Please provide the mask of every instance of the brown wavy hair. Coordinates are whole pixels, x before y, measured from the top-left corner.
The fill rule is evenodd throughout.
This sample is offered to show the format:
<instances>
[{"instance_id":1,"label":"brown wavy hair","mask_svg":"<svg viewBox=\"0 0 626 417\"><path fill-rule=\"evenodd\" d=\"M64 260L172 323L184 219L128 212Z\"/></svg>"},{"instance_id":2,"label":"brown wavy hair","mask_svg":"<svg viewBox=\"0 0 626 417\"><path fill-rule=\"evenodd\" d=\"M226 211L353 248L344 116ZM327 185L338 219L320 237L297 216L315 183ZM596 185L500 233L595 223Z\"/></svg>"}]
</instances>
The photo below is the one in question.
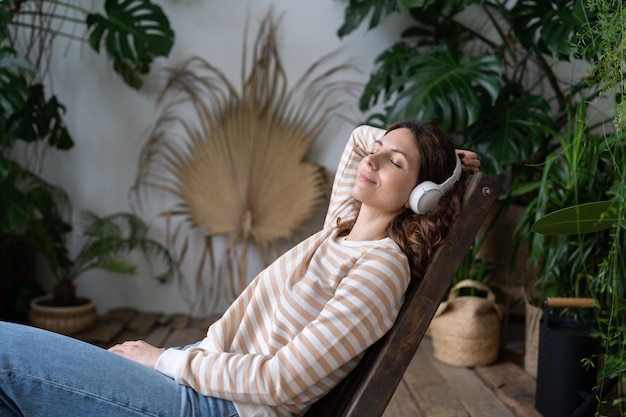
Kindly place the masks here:
<instances>
[{"instance_id":1,"label":"brown wavy hair","mask_svg":"<svg viewBox=\"0 0 626 417\"><path fill-rule=\"evenodd\" d=\"M421 279L437 247L441 245L453 221L457 218L461 211L467 173L464 171L459 182L447 193L441 198L435 208L424 214L416 214L410 209L406 209L395 217L387 227L386 232L389 237L395 241L408 258L412 279ZM423 123L413 120L402 120L393 124L387 129L386 133L399 128L405 128L411 131L420 156L419 177L416 181L416 185L424 181L430 181L440 184L450 177L455 168L457 155L453 144L449 138L437 125L429 123ZM338 219L339 236L344 236L349 233L357 219L345 221Z\"/></svg>"}]
</instances>

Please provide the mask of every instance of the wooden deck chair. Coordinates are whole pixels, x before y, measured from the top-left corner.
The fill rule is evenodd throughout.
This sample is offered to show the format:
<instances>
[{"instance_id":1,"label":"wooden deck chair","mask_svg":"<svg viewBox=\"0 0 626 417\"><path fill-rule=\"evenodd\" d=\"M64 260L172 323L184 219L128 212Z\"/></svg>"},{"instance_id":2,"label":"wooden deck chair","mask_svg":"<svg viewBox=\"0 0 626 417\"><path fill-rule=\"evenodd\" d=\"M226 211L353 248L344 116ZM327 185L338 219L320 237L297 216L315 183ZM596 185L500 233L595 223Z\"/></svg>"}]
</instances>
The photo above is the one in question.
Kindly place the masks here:
<instances>
[{"instance_id":1,"label":"wooden deck chair","mask_svg":"<svg viewBox=\"0 0 626 417\"><path fill-rule=\"evenodd\" d=\"M462 260L469 249L497 195L497 186L495 180L481 172L469 177L461 215L452 226L444 243L438 249L422 280L410 283L406 293L405 300L394 325L385 336L369 348L356 368L335 388L311 407L304 417L380 417L383 413L401 380L421 341Z\"/></svg>"}]
</instances>

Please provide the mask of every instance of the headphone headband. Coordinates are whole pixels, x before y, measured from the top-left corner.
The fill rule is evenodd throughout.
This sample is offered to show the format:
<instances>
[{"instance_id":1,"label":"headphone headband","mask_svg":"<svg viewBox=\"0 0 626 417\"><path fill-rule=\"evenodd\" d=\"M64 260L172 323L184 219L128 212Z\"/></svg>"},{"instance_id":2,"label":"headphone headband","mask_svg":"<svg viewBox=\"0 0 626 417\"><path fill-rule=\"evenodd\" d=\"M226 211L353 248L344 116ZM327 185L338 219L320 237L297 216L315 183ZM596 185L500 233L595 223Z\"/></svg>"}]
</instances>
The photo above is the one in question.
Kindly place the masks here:
<instances>
[{"instance_id":1,"label":"headphone headband","mask_svg":"<svg viewBox=\"0 0 626 417\"><path fill-rule=\"evenodd\" d=\"M459 159L457 155L456 160L456 164L451 177L450 177L440 185L443 194L444 194L451 190L455 183L459 181L462 171L462 166L460 158Z\"/></svg>"}]
</instances>

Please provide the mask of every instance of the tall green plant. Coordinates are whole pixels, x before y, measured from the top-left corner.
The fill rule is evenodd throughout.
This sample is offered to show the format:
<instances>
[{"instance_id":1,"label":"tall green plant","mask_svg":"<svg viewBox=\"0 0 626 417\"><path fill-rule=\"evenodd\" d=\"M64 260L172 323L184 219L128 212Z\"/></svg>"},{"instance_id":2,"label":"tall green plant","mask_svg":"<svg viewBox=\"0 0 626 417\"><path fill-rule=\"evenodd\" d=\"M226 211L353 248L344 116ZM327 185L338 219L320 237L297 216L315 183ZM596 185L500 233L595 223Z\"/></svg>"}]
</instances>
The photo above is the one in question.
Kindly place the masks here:
<instances>
[{"instance_id":1,"label":"tall green plant","mask_svg":"<svg viewBox=\"0 0 626 417\"><path fill-rule=\"evenodd\" d=\"M67 151L75 144L64 120L66 106L44 86L43 81L48 69L49 57L57 37L63 37L89 44L95 52L105 51L114 69L131 88L139 88L154 59L169 54L174 42L174 33L161 9L149 0L105 0L102 13L83 9L78 1L0 0L0 109L0 227L0 251L3 259L11 258L11 250L26 248L41 254L48 260L61 265L70 263L63 238L70 230L70 201L64 190L46 181L39 175L43 156L49 147ZM29 277L16 277L12 270L6 270L4 265L0 265L2 305ZM16 151L18 147L32 153L31 158L18 158ZM84 29L84 36L79 35L81 25Z\"/></svg>"},{"instance_id":2,"label":"tall green plant","mask_svg":"<svg viewBox=\"0 0 626 417\"><path fill-rule=\"evenodd\" d=\"M624 138L620 134L608 136L587 133L585 120L587 106L583 103L578 108L563 134L554 133L559 140L560 147L558 151L548 155L542 166L542 177L538 183L537 196L529 202L520 228L528 237L530 245L530 259L541 266L537 286L541 298L552 296L587 297L601 291L607 282L599 278L599 272L613 241L612 230L607 228L609 217L601 216L595 221L583 221L584 213L594 214L606 207L597 201L610 201L616 182L620 174L614 167L617 160L626 161L624 149L613 147ZM577 208L573 217L567 211L545 216L570 205ZM584 233L593 229L594 233Z\"/></svg>"},{"instance_id":3,"label":"tall green plant","mask_svg":"<svg viewBox=\"0 0 626 417\"><path fill-rule=\"evenodd\" d=\"M582 55L577 54L575 47L587 19L595 19L595 15L585 10L585 0L521 0L514 2L498 0L389 0L382 2L375 0L351 0L346 8L344 22L338 32L339 36L346 36L370 16L369 29L376 28L387 14L401 13L412 18L412 25L401 33L402 39L379 55L360 101L361 110L371 113L368 122L383 126L398 118L409 117L435 121L463 139L463 145L479 151L484 162L483 169L491 173L510 172L516 177L535 175L523 164L540 160L559 145L551 139L549 132L561 130L567 122L568 104L587 101L596 95L597 86L583 76L577 77L564 72L555 63L585 58L593 59L599 52L591 48Z\"/></svg>"},{"instance_id":4,"label":"tall green plant","mask_svg":"<svg viewBox=\"0 0 626 417\"><path fill-rule=\"evenodd\" d=\"M613 402L621 416L626 414L625 380L626 370L626 285L624 278L626 274L626 173L626 143L625 139L626 113L624 71L626 67L626 47L623 42L626 25L626 13L623 2L610 0L589 0L587 4L589 11L597 16L596 20L590 21L585 35L581 39L593 39L594 43L579 42L582 52L590 49L603 51L591 71L591 77L600 87L600 96L609 106L614 103L614 124L603 125L601 139L608 169L612 172L613 181L604 188L605 195L592 203L582 204L578 201L565 205L559 210L539 218L531 230L537 233L559 235L561 239L572 241L591 239L599 234L607 238L594 275L589 280L595 284L592 288L599 309L598 320L599 335L606 347L604 360L599 375L602 381L613 380L618 382L617 395ZM593 158L593 154L587 150L587 158Z\"/></svg>"}]
</instances>

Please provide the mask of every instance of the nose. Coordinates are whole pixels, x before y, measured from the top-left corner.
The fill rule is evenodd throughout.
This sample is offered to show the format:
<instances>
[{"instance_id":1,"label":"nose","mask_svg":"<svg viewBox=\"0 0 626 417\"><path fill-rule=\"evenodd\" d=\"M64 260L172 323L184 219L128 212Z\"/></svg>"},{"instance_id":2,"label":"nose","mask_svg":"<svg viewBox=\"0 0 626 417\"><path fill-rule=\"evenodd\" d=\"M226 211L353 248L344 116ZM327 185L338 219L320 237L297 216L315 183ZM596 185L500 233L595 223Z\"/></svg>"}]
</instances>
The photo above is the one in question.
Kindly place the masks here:
<instances>
[{"instance_id":1,"label":"nose","mask_svg":"<svg viewBox=\"0 0 626 417\"><path fill-rule=\"evenodd\" d=\"M368 166L373 170L376 170L378 165L378 160L377 162L376 155L378 154L369 154L366 161Z\"/></svg>"}]
</instances>

